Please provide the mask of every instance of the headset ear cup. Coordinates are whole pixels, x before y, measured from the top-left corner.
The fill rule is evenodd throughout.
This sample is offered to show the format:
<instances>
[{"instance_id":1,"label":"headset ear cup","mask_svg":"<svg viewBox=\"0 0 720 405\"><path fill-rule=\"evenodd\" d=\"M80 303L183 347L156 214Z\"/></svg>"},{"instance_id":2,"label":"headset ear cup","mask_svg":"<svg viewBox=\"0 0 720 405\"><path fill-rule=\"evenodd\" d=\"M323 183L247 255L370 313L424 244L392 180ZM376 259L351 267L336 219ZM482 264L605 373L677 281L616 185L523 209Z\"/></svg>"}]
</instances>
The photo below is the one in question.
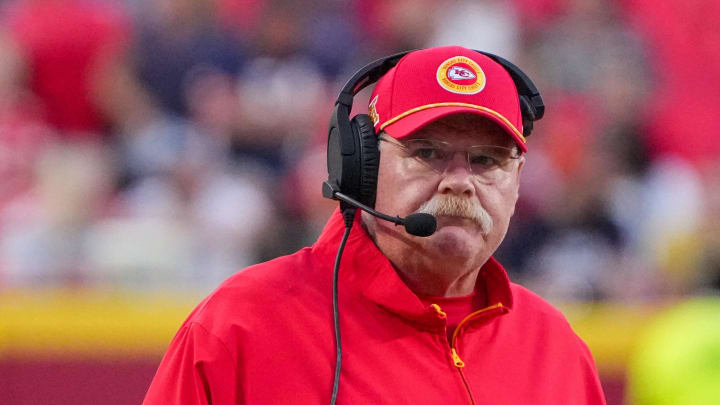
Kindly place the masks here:
<instances>
[{"instance_id":1,"label":"headset ear cup","mask_svg":"<svg viewBox=\"0 0 720 405\"><path fill-rule=\"evenodd\" d=\"M373 123L369 116L365 114L357 114L351 121L351 125L355 133L359 136L360 142L360 174L359 179L360 181L358 198L362 203L374 208L375 204L377 187L377 181L379 165L379 158L380 154L378 146L378 142Z\"/></svg>"}]
</instances>

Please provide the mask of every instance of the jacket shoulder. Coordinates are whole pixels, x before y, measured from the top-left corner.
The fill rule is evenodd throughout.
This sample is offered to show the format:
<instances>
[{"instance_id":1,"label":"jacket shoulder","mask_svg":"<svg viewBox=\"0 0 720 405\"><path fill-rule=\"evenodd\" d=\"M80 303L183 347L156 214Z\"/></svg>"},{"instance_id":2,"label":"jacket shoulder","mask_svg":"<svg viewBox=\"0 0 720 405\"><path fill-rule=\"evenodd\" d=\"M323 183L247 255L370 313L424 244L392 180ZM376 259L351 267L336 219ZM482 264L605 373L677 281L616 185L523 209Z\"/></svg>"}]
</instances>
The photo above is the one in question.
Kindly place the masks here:
<instances>
[{"instance_id":1,"label":"jacket shoulder","mask_svg":"<svg viewBox=\"0 0 720 405\"><path fill-rule=\"evenodd\" d=\"M272 260L254 265L240 270L228 278L214 291L208 296L209 300L221 300L229 298L235 299L239 295L249 298L253 297L260 299L274 293L289 291L301 284L302 280L313 278L313 273L317 273L318 269L314 262L311 248L304 248L293 254L279 257Z\"/></svg>"},{"instance_id":2,"label":"jacket shoulder","mask_svg":"<svg viewBox=\"0 0 720 405\"><path fill-rule=\"evenodd\" d=\"M549 375L565 375L565 387L574 393L570 396L585 404L606 404L594 361L587 345L574 331L562 312L535 293L522 286L511 283L511 288L513 295L513 309L506 315L508 321L504 328L503 338L520 358L535 359L545 359L541 362Z\"/></svg>"},{"instance_id":3,"label":"jacket shoulder","mask_svg":"<svg viewBox=\"0 0 720 405\"><path fill-rule=\"evenodd\" d=\"M587 345L573 329L563 313L537 294L522 286L512 283L511 287L513 292L514 304L512 313L515 313L515 322L522 324L522 339L533 340L537 342L543 342L541 346L548 350L552 347L559 347L561 352L567 355L581 358L585 368L597 378L594 361Z\"/></svg>"},{"instance_id":4,"label":"jacket shoulder","mask_svg":"<svg viewBox=\"0 0 720 405\"><path fill-rule=\"evenodd\" d=\"M325 264L314 259L310 248L305 248L293 254L281 257L240 270L225 281L199 304L189 316L185 323L199 323L211 333L216 335L221 339L228 335L237 335L231 329L253 329L256 325L266 323L271 313L276 319L283 314L300 311L311 302L317 302L330 293L329 289L331 276Z\"/></svg>"}]
</instances>

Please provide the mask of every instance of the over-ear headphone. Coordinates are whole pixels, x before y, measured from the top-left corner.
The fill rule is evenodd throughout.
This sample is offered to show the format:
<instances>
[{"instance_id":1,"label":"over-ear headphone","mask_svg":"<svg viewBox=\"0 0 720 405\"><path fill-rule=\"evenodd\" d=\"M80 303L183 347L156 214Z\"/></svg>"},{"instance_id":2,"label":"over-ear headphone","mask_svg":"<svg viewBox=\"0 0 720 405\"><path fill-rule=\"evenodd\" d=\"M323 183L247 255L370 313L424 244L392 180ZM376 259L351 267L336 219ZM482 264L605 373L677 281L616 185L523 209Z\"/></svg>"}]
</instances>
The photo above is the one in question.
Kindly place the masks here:
<instances>
[{"instance_id":1,"label":"over-ear headphone","mask_svg":"<svg viewBox=\"0 0 720 405\"><path fill-rule=\"evenodd\" d=\"M335 192L340 192L370 207L375 206L377 180L380 154L373 122L367 114L358 114L350 119L354 96L368 86L376 82L399 62L401 58L412 51L405 51L376 60L357 71L347 82L339 94L330 121L328 136L327 161L329 180L323 183L323 196L333 199ZM517 89L523 122L523 135L528 138L533 128L533 122L543 117L545 108L543 101L535 85L525 73L512 63L501 57L485 52L475 50L501 65L510 75ZM352 207L341 202L341 210Z\"/></svg>"}]
</instances>

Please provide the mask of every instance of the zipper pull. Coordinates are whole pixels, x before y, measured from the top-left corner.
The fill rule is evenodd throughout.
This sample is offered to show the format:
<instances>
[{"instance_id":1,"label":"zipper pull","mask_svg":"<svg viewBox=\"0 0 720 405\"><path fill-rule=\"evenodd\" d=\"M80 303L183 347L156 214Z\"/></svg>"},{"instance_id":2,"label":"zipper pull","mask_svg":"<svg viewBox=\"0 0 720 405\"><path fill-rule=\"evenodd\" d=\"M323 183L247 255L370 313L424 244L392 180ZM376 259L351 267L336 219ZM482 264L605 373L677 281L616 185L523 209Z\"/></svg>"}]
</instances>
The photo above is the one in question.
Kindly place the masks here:
<instances>
[{"instance_id":1,"label":"zipper pull","mask_svg":"<svg viewBox=\"0 0 720 405\"><path fill-rule=\"evenodd\" d=\"M451 351L452 358L456 367L461 368L465 366L465 364L463 360L461 359L457 353L455 348L452 348Z\"/></svg>"},{"instance_id":2,"label":"zipper pull","mask_svg":"<svg viewBox=\"0 0 720 405\"><path fill-rule=\"evenodd\" d=\"M444 319L448 318L447 317L447 314L443 311L439 305L434 303L430 305L436 312L439 318Z\"/></svg>"}]
</instances>

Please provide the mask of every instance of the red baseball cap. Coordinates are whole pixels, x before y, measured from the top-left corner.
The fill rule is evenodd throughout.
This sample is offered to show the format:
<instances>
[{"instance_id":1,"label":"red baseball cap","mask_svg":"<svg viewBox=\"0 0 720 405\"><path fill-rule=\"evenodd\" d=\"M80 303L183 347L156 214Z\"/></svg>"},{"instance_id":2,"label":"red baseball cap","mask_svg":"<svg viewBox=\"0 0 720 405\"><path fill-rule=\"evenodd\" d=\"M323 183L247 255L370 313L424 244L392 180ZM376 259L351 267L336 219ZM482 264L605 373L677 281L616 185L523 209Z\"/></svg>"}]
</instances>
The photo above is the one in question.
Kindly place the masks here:
<instances>
[{"instance_id":1,"label":"red baseball cap","mask_svg":"<svg viewBox=\"0 0 720 405\"><path fill-rule=\"evenodd\" d=\"M459 46L446 46L415 51L406 55L378 81L370 98L369 114L375 126L376 134L382 130L396 138L403 138L431 122L448 115L460 113L472 113L488 118L502 127L515 141L523 152L527 152L526 140L522 132L522 116L516 87L509 73L499 64L481 53Z\"/></svg>"}]
</instances>

